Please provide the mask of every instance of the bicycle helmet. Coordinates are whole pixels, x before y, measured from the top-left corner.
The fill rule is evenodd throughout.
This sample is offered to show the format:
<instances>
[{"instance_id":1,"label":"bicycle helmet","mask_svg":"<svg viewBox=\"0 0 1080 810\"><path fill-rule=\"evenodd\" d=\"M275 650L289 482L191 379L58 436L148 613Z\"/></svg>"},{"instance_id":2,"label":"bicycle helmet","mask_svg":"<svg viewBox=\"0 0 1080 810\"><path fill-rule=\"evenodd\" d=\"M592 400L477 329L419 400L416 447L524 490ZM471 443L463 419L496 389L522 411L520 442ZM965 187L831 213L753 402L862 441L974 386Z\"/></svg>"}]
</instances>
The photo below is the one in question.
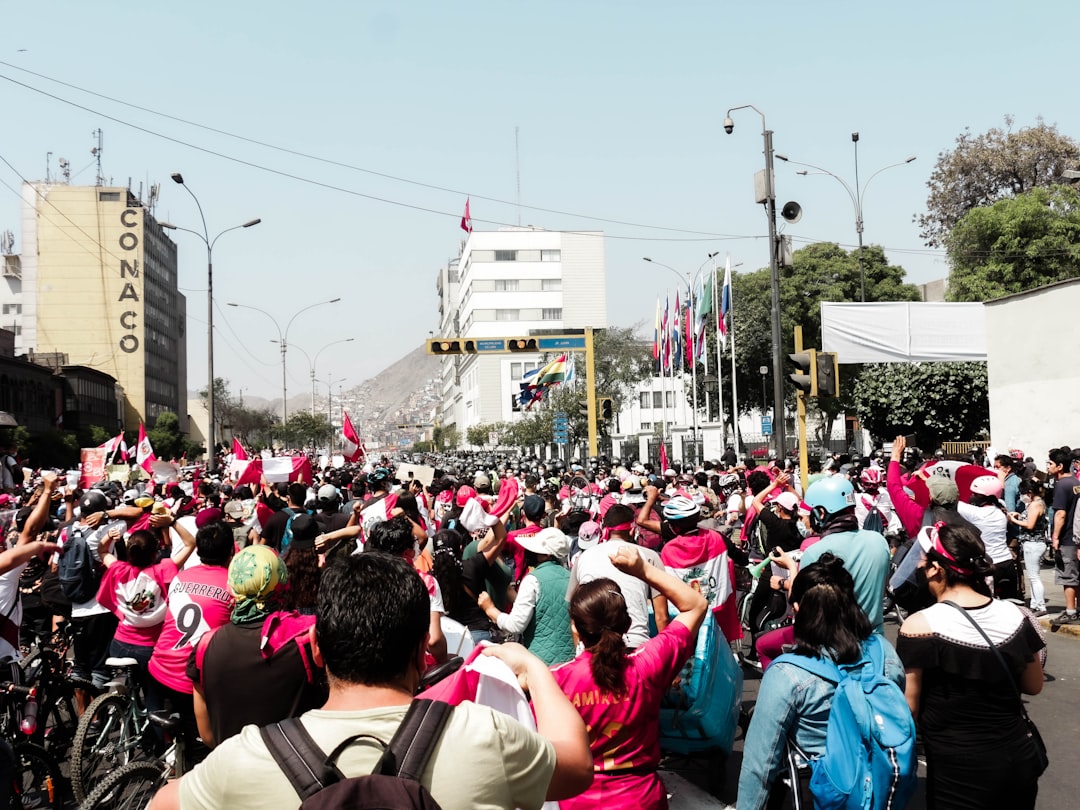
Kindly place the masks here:
<instances>
[{"instance_id":1,"label":"bicycle helmet","mask_svg":"<svg viewBox=\"0 0 1080 810\"><path fill-rule=\"evenodd\" d=\"M982 475L973 479L970 484L970 493L993 497L999 499L1003 497L1004 491L1003 485L999 478L995 475Z\"/></svg>"},{"instance_id":2,"label":"bicycle helmet","mask_svg":"<svg viewBox=\"0 0 1080 810\"><path fill-rule=\"evenodd\" d=\"M817 481L808 488L804 500L815 512L819 507L828 515L836 514L854 506L854 488L852 484L846 477L835 475Z\"/></svg>"},{"instance_id":3,"label":"bicycle helmet","mask_svg":"<svg viewBox=\"0 0 1080 810\"><path fill-rule=\"evenodd\" d=\"M665 519L672 520L679 520L697 516L701 513L699 505L689 498L683 495L676 495L669 499L663 506L663 515Z\"/></svg>"}]
</instances>

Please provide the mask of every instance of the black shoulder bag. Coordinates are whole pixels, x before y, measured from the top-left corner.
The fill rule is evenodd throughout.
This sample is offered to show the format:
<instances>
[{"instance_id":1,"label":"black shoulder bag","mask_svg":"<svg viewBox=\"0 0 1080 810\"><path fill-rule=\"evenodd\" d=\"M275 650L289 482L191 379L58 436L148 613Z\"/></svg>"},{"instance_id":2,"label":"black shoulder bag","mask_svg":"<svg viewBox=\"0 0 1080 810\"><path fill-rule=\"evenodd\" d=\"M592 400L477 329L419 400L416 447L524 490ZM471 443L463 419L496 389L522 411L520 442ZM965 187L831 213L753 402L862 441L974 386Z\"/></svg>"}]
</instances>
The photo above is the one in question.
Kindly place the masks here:
<instances>
[{"instance_id":1,"label":"black shoulder bag","mask_svg":"<svg viewBox=\"0 0 1080 810\"><path fill-rule=\"evenodd\" d=\"M1032 740L1036 753L1036 759L1038 775L1042 774L1048 766L1049 762L1047 749L1036 726L1028 715L1024 706L1021 693L1004 658L986 633L964 608L952 601L946 599L943 603L960 611L986 642L1005 671L1007 681L1012 687L1016 695L1021 717L1027 729L1027 736Z\"/></svg>"}]
</instances>

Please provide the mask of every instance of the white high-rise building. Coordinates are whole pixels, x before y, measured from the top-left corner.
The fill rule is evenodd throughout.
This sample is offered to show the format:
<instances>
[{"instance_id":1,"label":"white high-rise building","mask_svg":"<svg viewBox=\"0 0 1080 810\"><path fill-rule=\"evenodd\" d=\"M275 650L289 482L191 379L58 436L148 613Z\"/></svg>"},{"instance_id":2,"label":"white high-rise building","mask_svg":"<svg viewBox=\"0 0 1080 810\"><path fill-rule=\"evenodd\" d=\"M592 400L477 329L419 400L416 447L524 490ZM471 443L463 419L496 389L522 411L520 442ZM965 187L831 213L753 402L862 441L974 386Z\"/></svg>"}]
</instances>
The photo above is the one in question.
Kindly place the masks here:
<instances>
[{"instance_id":1,"label":"white high-rise building","mask_svg":"<svg viewBox=\"0 0 1080 810\"><path fill-rule=\"evenodd\" d=\"M603 232L563 232L510 227L497 231L471 232L459 256L439 271L440 333L441 337L498 338L608 326ZM517 419L514 401L523 373L544 363L545 354L447 355L443 362L441 425L457 427L463 437L468 427Z\"/></svg>"}]
</instances>

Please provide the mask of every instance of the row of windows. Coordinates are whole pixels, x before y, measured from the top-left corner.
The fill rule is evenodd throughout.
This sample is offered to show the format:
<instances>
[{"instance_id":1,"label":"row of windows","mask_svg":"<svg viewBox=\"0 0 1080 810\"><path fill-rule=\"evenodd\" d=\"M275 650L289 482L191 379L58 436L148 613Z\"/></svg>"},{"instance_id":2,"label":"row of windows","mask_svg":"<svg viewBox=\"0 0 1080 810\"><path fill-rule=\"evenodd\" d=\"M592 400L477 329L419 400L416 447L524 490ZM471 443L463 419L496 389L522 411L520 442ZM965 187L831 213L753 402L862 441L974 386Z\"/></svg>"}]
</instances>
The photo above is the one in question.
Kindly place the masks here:
<instances>
[{"instance_id":1,"label":"row of windows","mask_svg":"<svg viewBox=\"0 0 1080 810\"><path fill-rule=\"evenodd\" d=\"M525 372L532 371L537 367L537 363L533 362L512 362L510 366L511 370L511 381L521 381Z\"/></svg>"},{"instance_id":2,"label":"row of windows","mask_svg":"<svg viewBox=\"0 0 1080 810\"><path fill-rule=\"evenodd\" d=\"M501 292L515 292L521 289L520 279L497 279L493 281L494 287L494 291ZM562 279L558 278L552 279L540 279L540 291L558 291L562 289Z\"/></svg>"},{"instance_id":3,"label":"row of windows","mask_svg":"<svg viewBox=\"0 0 1080 810\"><path fill-rule=\"evenodd\" d=\"M8 315L13 314L17 315L22 313L22 304L3 304L2 309L2 315Z\"/></svg>"},{"instance_id":4,"label":"row of windows","mask_svg":"<svg viewBox=\"0 0 1080 810\"><path fill-rule=\"evenodd\" d=\"M675 393L671 391L666 392L654 391L647 391L640 394L640 407L659 409L665 407L665 393L666 395L666 407L673 408L675 405Z\"/></svg>"},{"instance_id":5,"label":"row of windows","mask_svg":"<svg viewBox=\"0 0 1080 810\"><path fill-rule=\"evenodd\" d=\"M520 317L521 309L495 309L495 321L516 321L523 319ZM562 308L544 308L542 311L542 320L562 320Z\"/></svg>"}]
</instances>

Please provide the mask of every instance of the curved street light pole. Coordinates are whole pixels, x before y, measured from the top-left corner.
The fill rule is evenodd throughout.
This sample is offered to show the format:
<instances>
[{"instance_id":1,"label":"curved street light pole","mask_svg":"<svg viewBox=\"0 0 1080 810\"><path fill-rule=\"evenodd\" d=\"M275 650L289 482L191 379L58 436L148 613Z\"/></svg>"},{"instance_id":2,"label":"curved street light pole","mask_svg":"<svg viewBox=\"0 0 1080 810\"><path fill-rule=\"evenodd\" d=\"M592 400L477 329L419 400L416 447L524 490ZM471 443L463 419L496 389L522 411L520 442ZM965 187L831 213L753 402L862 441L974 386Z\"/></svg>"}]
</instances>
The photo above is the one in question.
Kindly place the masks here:
<instances>
[{"instance_id":1,"label":"curved street light pole","mask_svg":"<svg viewBox=\"0 0 1080 810\"><path fill-rule=\"evenodd\" d=\"M324 350L330 347L342 343L351 342L355 339L351 337L330 342L319 349L314 355L314 359L301 347L293 342L292 347L300 350L308 361L312 388L311 395L311 416L315 416L316 376L316 366L319 357Z\"/></svg>"},{"instance_id":2,"label":"curved street light pole","mask_svg":"<svg viewBox=\"0 0 1080 810\"><path fill-rule=\"evenodd\" d=\"M732 112L744 109L753 109L762 119L765 161L764 179L765 183L765 203L769 235L769 252L771 291L771 318L773 350L773 424L778 456L782 459L786 457L786 436L784 412L783 372L779 265L777 253L776 208L774 169L773 132L767 128L765 115L752 104L729 108L723 126L728 135L733 132L734 124L730 116Z\"/></svg>"},{"instance_id":3,"label":"curved street light pole","mask_svg":"<svg viewBox=\"0 0 1080 810\"><path fill-rule=\"evenodd\" d=\"M250 305L228 302L228 306L239 308L247 308L264 314L271 320L278 332L279 337L278 342L280 347L282 367L282 427L284 427L287 420L287 388L286 371L287 337L290 327L299 315L309 310L322 305L335 303L341 301L340 297L323 301L317 302L299 310L291 317L283 331L275 318L269 313L264 310Z\"/></svg>"},{"instance_id":4,"label":"curved street light pole","mask_svg":"<svg viewBox=\"0 0 1080 810\"><path fill-rule=\"evenodd\" d=\"M916 160L917 156L913 155L903 160L884 166L873 173L860 188L858 177L858 147L859 133L855 132L852 136L855 152L855 184L854 188L838 175L821 167L793 160L785 155L777 154L776 158L795 165L807 167L817 173L828 175L839 182L848 194L853 204L855 216L855 223L858 241L858 252L857 256L860 279L860 301L865 303L865 277L863 252L864 204L867 189L873 179L886 170L908 164ZM811 172L801 171L797 174L808 176Z\"/></svg>"},{"instance_id":5,"label":"curved street light pole","mask_svg":"<svg viewBox=\"0 0 1080 810\"><path fill-rule=\"evenodd\" d=\"M235 230L253 227L261 222L261 218L256 218L245 223L225 229L211 239L207 227L205 217L198 198L185 183L181 173L175 172L170 175L174 182L182 186L194 200L200 215L203 228L202 232L176 226L166 222L158 222L163 228L191 233L203 240L207 248L207 305L208 309L207 324L208 332L207 337L208 347L207 351L208 371L207 402L208 417L207 452L207 464L209 473L216 469L216 446L215 425L216 415L214 365L213 306L213 273L212 252L214 244L224 234Z\"/></svg>"}]
</instances>

